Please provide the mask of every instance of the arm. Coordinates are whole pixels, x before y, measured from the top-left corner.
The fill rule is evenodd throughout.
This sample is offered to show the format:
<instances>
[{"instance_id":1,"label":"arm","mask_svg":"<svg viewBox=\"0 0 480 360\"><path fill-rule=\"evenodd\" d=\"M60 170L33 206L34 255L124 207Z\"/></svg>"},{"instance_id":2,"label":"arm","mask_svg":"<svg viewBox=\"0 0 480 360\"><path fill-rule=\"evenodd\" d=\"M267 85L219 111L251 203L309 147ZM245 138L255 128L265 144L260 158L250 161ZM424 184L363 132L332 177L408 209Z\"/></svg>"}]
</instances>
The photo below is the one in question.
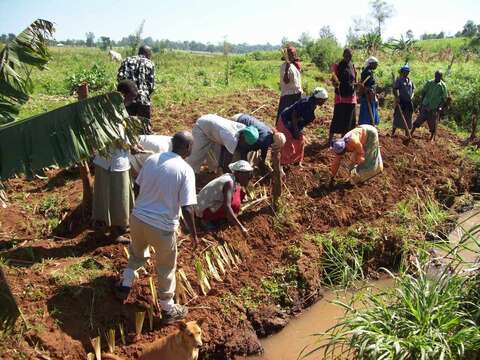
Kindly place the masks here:
<instances>
[{"instance_id":1,"label":"arm","mask_svg":"<svg viewBox=\"0 0 480 360\"><path fill-rule=\"evenodd\" d=\"M290 67L290 63L287 62L285 68L284 74L283 75L283 79L284 83L288 84L290 82L289 73Z\"/></svg>"},{"instance_id":2,"label":"arm","mask_svg":"<svg viewBox=\"0 0 480 360\"><path fill-rule=\"evenodd\" d=\"M292 131L293 129L292 135L294 138L298 140L300 137L300 132L298 128L298 124L300 120L300 119L296 111L293 111L292 116Z\"/></svg>"},{"instance_id":3,"label":"arm","mask_svg":"<svg viewBox=\"0 0 480 360\"><path fill-rule=\"evenodd\" d=\"M365 154L363 146L359 141L357 142L357 141L352 143L353 146L355 155L355 164L358 165L359 165L365 161Z\"/></svg>"},{"instance_id":4,"label":"arm","mask_svg":"<svg viewBox=\"0 0 480 360\"><path fill-rule=\"evenodd\" d=\"M229 172L229 170L228 165L231 163L233 156L223 145L221 149L220 160L220 164L219 164L223 171L225 173Z\"/></svg>"},{"instance_id":5,"label":"arm","mask_svg":"<svg viewBox=\"0 0 480 360\"><path fill-rule=\"evenodd\" d=\"M342 156L336 155L331 166L331 181L333 181L333 180L337 174L338 170L342 160Z\"/></svg>"},{"instance_id":6,"label":"arm","mask_svg":"<svg viewBox=\"0 0 480 360\"><path fill-rule=\"evenodd\" d=\"M155 67L152 61L153 66L152 66L150 74L148 76L147 80L148 86L148 90L150 95L154 92L155 88Z\"/></svg>"},{"instance_id":7,"label":"arm","mask_svg":"<svg viewBox=\"0 0 480 360\"><path fill-rule=\"evenodd\" d=\"M126 64L126 60L124 60L121 64L118 70L117 75L117 82L121 81L126 79L126 71L127 67Z\"/></svg>"},{"instance_id":8,"label":"arm","mask_svg":"<svg viewBox=\"0 0 480 360\"><path fill-rule=\"evenodd\" d=\"M193 206L189 205L188 206L184 206L181 208L182 210L183 217L185 220L192 236L193 243L194 249L196 248L198 243L195 222L194 211Z\"/></svg>"},{"instance_id":9,"label":"arm","mask_svg":"<svg viewBox=\"0 0 480 360\"><path fill-rule=\"evenodd\" d=\"M233 182L229 182L224 185L223 192L224 199L223 206L227 215L228 221L233 225L237 225L240 229L244 235L247 235L248 233L247 229L243 226L236 216L231 206L231 202L234 190L234 186Z\"/></svg>"}]
</instances>

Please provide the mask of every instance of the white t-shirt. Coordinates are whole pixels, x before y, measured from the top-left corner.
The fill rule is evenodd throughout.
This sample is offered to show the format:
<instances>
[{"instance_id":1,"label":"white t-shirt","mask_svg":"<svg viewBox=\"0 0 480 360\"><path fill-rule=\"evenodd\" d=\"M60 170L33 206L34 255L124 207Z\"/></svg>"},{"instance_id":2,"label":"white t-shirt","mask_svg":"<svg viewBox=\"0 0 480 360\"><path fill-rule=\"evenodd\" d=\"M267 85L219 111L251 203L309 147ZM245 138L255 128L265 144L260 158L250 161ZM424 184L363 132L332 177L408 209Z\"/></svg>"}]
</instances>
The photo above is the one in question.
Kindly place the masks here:
<instances>
[{"instance_id":1,"label":"white t-shirt","mask_svg":"<svg viewBox=\"0 0 480 360\"><path fill-rule=\"evenodd\" d=\"M141 169L143 165L148 157L155 153L163 153L172 150L172 136L154 135L139 135L139 143L148 153L129 154L129 160L134 170L138 173Z\"/></svg>"},{"instance_id":2,"label":"white t-shirt","mask_svg":"<svg viewBox=\"0 0 480 360\"><path fill-rule=\"evenodd\" d=\"M209 209L213 212L217 211L223 205L224 201L224 195L223 190L226 183L230 183L235 184L235 178L233 174L227 173L211 181L199 192L198 197L198 203L196 207L195 206L195 211L198 217L202 217L205 210Z\"/></svg>"},{"instance_id":3,"label":"white t-shirt","mask_svg":"<svg viewBox=\"0 0 480 360\"><path fill-rule=\"evenodd\" d=\"M180 207L191 205L195 205L197 201L195 183L195 176L193 170L178 154L171 152L151 155L145 162L135 182L140 186L140 192L136 200L135 206L132 212L138 219L150 225L165 231L175 231L179 224L179 215Z\"/></svg>"},{"instance_id":4,"label":"white t-shirt","mask_svg":"<svg viewBox=\"0 0 480 360\"><path fill-rule=\"evenodd\" d=\"M291 80L287 83L284 82L285 69L288 64L284 63L280 67L280 80L281 96L297 94L303 92L301 84L301 74L294 64L290 64L288 72L288 79Z\"/></svg>"},{"instance_id":5,"label":"white t-shirt","mask_svg":"<svg viewBox=\"0 0 480 360\"><path fill-rule=\"evenodd\" d=\"M196 123L207 137L214 142L220 145L222 145L232 154L234 153L238 143L238 131L246 127L245 125L231 120L229 120L214 114L207 114L209 115L204 115L199 118Z\"/></svg>"}]
</instances>

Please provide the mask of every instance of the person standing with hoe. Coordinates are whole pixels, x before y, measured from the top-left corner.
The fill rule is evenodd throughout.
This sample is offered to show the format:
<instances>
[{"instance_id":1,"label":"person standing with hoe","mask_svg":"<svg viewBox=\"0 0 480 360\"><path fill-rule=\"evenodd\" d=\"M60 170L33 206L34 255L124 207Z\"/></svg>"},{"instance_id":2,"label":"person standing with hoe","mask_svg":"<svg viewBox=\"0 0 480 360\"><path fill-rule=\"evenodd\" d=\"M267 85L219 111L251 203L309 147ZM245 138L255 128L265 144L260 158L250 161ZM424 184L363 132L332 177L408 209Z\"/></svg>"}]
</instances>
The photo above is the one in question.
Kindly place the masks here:
<instances>
[{"instance_id":1,"label":"person standing with hoe","mask_svg":"<svg viewBox=\"0 0 480 360\"><path fill-rule=\"evenodd\" d=\"M341 134L342 137L349 131L356 127L356 113L355 111L357 99L355 88L357 80L357 73L354 65L352 62L352 52L350 49L346 48L343 53L343 58L339 63L332 66L332 82L335 88L335 102L333 116L329 132L328 144L330 147L334 134Z\"/></svg>"},{"instance_id":2,"label":"person standing with hoe","mask_svg":"<svg viewBox=\"0 0 480 360\"><path fill-rule=\"evenodd\" d=\"M378 110L378 103L376 93L376 80L374 74L375 69L378 67L378 59L372 56L371 56L366 60L364 68L361 74L361 89L360 104L359 125L365 124L369 125L378 126L380 121L380 116Z\"/></svg>"},{"instance_id":3,"label":"person standing with hoe","mask_svg":"<svg viewBox=\"0 0 480 360\"><path fill-rule=\"evenodd\" d=\"M406 65L401 67L399 76L394 83L393 91L395 99L394 107L395 105L392 132L392 137L395 136L396 129L403 129L405 132L405 136L411 137L410 131L412 127L412 120L414 109L412 100L414 95L415 86L409 77L410 69L408 65Z\"/></svg>"},{"instance_id":4,"label":"person standing with hoe","mask_svg":"<svg viewBox=\"0 0 480 360\"><path fill-rule=\"evenodd\" d=\"M430 137L430 142L435 140L438 119L444 107L447 103L448 97L448 92L446 84L442 79L444 74L437 69L434 80L428 80L421 91L422 97L420 111L413 125L411 135L413 136L414 131L422 125L426 121L428 125L431 136Z\"/></svg>"},{"instance_id":5,"label":"person standing with hoe","mask_svg":"<svg viewBox=\"0 0 480 360\"><path fill-rule=\"evenodd\" d=\"M293 104L301 98L303 92L301 82L301 64L300 60L297 56L296 49L290 45L284 52L283 58L284 62L280 67L280 84L281 94L277 112L276 122L283 110Z\"/></svg>"}]
</instances>

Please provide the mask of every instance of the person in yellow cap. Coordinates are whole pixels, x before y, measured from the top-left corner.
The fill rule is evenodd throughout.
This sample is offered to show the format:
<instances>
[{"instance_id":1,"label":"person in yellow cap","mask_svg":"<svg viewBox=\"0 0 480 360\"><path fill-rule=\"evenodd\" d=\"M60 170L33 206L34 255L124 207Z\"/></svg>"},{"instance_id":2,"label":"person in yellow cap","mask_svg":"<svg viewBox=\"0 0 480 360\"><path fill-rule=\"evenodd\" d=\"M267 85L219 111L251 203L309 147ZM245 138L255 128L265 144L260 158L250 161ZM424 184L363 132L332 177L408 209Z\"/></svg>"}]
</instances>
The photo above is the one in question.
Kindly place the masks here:
<instances>
[{"instance_id":1,"label":"person in yellow cap","mask_svg":"<svg viewBox=\"0 0 480 360\"><path fill-rule=\"evenodd\" d=\"M244 235L248 235L248 231L236 217L239 212L241 207L241 203L245 195L241 187L247 187L252 175L253 168L248 161L240 160L229 165L231 173L227 173L211 181L199 192L195 209L196 216L201 219L203 226L209 230L214 228L216 224L227 219L232 224L238 226Z\"/></svg>"},{"instance_id":2,"label":"person in yellow cap","mask_svg":"<svg viewBox=\"0 0 480 360\"><path fill-rule=\"evenodd\" d=\"M316 87L310 97L304 97L286 109L282 112L277 123L277 130L285 135L286 141L281 151L281 165L287 165L296 164L301 165L304 155L304 142L303 129L315 120L315 108L324 104L328 98L328 94L325 89Z\"/></svg>"},{"instance_id":3,"label":"person in yellow cap","mask_svg":"<svg viewBox=\"0 0 480 360\"><path fill-rule=\"evenodd\" d=\"M255 127L242 124L222 117L214 114L208 114L200 117L193 127L192 132L194 139L193 147L191 155L186 159L187 163L191 165L195 172L198 173L202 165L207 162L209 169L216 172L221 168L224 172L228 172L228 165L231 163L233 155L239 145L247 144L252 145L257 142L259 135L258 131Z\"/></svg>"}]
</instances>

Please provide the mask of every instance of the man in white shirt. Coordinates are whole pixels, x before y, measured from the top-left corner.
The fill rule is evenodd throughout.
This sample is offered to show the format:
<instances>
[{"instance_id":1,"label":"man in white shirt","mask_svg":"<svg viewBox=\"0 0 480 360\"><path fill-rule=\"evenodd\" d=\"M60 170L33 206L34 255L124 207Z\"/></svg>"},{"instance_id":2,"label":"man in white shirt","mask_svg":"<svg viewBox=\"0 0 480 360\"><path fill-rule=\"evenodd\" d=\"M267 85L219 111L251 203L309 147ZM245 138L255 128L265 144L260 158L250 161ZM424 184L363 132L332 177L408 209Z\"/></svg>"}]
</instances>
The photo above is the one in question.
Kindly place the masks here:
<instances>
[{"instance_id":1,"label":"man in white shirt","mask_svg":"<svg viewBox=\"0 0 480 360\"><path fill-rule=\"evenodd\" d=\"M130 211L133 204L133 196L130 181L130 164L129 160L130 146L127 141L123 127L120 127L120 138L113 143L105 156L97 154L93 162L95 165L95 177L92 210L92 218L96 226L102 225L110 229L110 234L118 243L127 243L130 241L122 235L126 233L129 222ZM137 87L131 80L124 80L119 83L117 89L123 95L125 107L129 105L137 95Z\"/></svg>"},{"instance_id":2,"label":"man in white shirt","mask_svg":"<svg viewBox=\"0 0 480 360\"><path fill-rule=\"evenodd\" d=\"M135 278L135 273L147 260L149 245L155 249L155 263L158 279L157 287L159 304L162 310L162 318L164 322L169 323L184 318L188 312L187 307L174 303L174 298L176 285L175 278L177 253L176 232L179 225L179 210L181 209L192 236L193 246L196 247L197 241L193 206L197 203L195 183L195 175L192 168L183 160L191 153L193 141L191 133L184 131L174 135L172 142L172 151L151 155L145 162L136 180L140 190L130 220L130 228L132 241L130 245L130 255L127 268L123 272L121 283L116 288L117 297L123 300L127 298Z\"/></svg>"},{"instance_id":3,"label":"man in white shirt","mask_svg":"<svg viewBox=\"0 0 480 360\"><path fill-rule=\"evenodd\" d=\"M137 176L147 158L153 154L158 153L163 153L172 150L172 136L156 135L140 135L138 143L142 147L144 151L136 154L129 154L130 163L132 167L134 178Z\"/></svg>"},{"instance_id":4,"label":"man in white shirt","mask_svg":"<svg viewBox=\"0 0 480 360\"><path fill-rule=\"evenodd\" d=\"M192 153L186 160L192 167L196 174L199 172L202 165L206 160L211 171L217 172L218 168L222 168L224 172L228 172L228 167L239 144L245 144L252 145L256 143L259 135L257 129L252 126L248 126L219 116L214 114L208 114L200 117L193 127L192 131L194 139Z\"/></svg>"}]
</instances>

